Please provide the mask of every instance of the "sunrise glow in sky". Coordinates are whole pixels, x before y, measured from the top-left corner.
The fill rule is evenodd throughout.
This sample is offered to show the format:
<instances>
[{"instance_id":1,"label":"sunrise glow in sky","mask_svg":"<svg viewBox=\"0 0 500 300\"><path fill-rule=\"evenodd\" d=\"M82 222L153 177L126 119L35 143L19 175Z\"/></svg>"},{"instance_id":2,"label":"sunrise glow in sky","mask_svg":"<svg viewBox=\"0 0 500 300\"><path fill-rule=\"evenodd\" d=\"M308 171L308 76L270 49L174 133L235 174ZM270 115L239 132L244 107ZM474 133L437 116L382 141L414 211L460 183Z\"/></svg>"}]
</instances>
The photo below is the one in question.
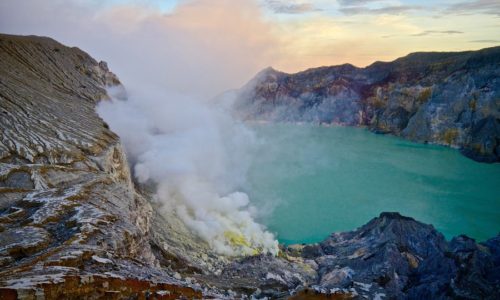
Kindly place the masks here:
<instances>
[{"instance_id":1,"label":"sunrise glow in sky","mask_svg":"<svg viewBox=\"0 0 500 300\"><path fill-rule=\"evenodd\" d=\"M288 72L294 72L312 67L349 63L359 66L366 66L378 60L387 61L418 51L451 51L472 50L500 45L500 1L496 0L350 0L128 0L22 0L5 0L0 2L0 32L16 34L33 34L50 36L70 45L78 46L94 55L112 62L119 56L131 55L131 51L122 53L109 45L111 39L114 44L122 43L121 49L133 48L133 54L142 55L143 49L157 48L170 57L183 57L166 61L164 68L170 67L176 70L187 68L200 68L200 72L227 69L228 78L234 81L235 85L243 83L262 68L269 66Z\"/></svg>"}]
</instances>

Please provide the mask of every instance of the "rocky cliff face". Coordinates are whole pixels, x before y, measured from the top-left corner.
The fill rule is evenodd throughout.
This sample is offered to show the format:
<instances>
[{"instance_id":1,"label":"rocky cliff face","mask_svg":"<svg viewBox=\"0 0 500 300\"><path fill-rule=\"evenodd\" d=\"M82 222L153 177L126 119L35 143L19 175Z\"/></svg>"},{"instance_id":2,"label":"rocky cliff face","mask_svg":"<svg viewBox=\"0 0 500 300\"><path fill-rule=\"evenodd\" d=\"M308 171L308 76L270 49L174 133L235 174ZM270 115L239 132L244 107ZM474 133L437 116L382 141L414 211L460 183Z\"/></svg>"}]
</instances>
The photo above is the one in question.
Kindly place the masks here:
<instances>
[{"instance_id":1,"label":"rocky cliff face","mask_svg":"<svg viewBox=\"0 0 500 300\"><path fill-rule=\"evenodd\" d=\"M393 134L416 141L441 144L460 148L465 155L479 161L496 162L500 161L500 46L476 51L449 53L414 53L391 62L377 62L365 68L358 68L348 64L339 66L315 68L294 74L281 73L271 68L264 70L240 91L236 107L237 112L245 119L273 121L330 123L352 126L365 126L376 132Z\"/></svg>"},{"instance_id":2,"label":"rocky cliff face","mask_svg":"<svg viewBox=\"0 0 500 300\"><path fill-rule=\"evenodd\" d=\"M107 101L106 87L120 85L119 81L103 62L98 62L81 50L64 46L48 38L0 35L0 299L112 299L247 298L251 296L262 298L324 299L383 298L499 298L500 237L479 244L463 235L448 242L432 227L394 213L385 213L354 232L334 234L320 244L283 247L279 257L262 255L239 258L229 258L215 255L206 243L190 232L174 213L158 214L147 187L137 185L131 178L125 154L118 138L95 112L97 101Z\"/></svg>"},{"instance_id":3,"label":"rocky cliff face","mask_svg":"<svg viewBox=\"0 0 500 300\"><path fill-rule=\"evenodd\" d=\"M41 295L50 298L68 297L78 299L82 297L93 298L116 294L124 296L137 294L145 290L153 292L164 290L173 298L181 296L201 296L200 291L175 278L173 270L164 270L158 267L171 255L180 270L188 265L181 265L183 256L175 256L157 245L164 241L154 236L150 228L165 221L156 215L146 198L134 188L126 159L118 138L95 112L96 103L107 98L106 87L119 85L119 81L103 62L99 63L81 50L64 46L48 38L0 35L0 250L0 286L3 286L0 297L36 298ZM178 239L173 251L182 251L182 242L190 243L187 231L183 240ZM182 231L183 227L179 225L177 231Z\"/></svg>"}]
</instances>

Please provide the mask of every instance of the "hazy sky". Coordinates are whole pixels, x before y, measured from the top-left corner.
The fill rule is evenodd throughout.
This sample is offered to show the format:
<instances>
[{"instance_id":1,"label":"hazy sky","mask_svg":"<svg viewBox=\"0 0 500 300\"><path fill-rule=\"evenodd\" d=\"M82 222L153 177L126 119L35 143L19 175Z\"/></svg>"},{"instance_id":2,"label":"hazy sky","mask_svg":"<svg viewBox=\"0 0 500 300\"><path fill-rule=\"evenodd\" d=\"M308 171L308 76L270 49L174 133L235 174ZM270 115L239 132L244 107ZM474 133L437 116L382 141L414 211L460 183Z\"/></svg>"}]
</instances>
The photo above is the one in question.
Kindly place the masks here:
<instances>
[{"instance_id":1,"label":"hazy sky","mask_svg":"<svg viewBox=\"0 0 500 300\"><path fill-rule=\"evenodd\" d=\"M360 66L365 66L377 60L391 60L414 51L450 51L474 49L500 45L500 0L475 0L463 1L443 0L439 1L427 0L420 1L412 0L379 0L346 0L286 1L277 1L269 0L262 2L268 16L276 25L276 31L287 40L284 44L287 55L293 58L288 62L282 62L280 68L294 70L312 66L336 64L347 62ZM299 61L297 57L308 58Z\"/></svg>"},{"instance_id":2,"label":"hazy sky","mask_svg":"<svg viewBox=\"0 0 500 300\"><path fill-rule=\"evenodd\" d=\"M291 72L317 66L349 63L359 66L365 66L377 60L388 61L415 51L447 51L470 50L500 45L500 0L443 0L439 1L391 0L204 0L1 0L0 5L0 32L44 35L53 37L64 43L80 47L101 59L118 62L116 56L140 55L144 49L156 48L157 54L165 53L171 59L155 63L152 67L172 68L176 70L205 68L205 75L219 68L228 76L217 76L218 82L207 81L207 86L222 86L222 82L238 85L243 83L259 70L268 66L281 70ZM111 68L120 71L121 66L116 62ZM117 51L117 43L123 43L118 48L125 51ZM196 72L186 72L191 76ZM177 78L167 78L173 82Z\"/></svg>"},{"instance_id":3,"label":"hazy sky","mask_svg":"<svg viewBox=\"0 0 500 300\"><path fill-rule=\"evenodd\" d=\"M287 71L296 71L310 67L343 63L347 62L360 66L364 66L378 60L391 60L414 51L451 51L475 49L500 45L500 0L346 0L257 0L257 4L261 9L263 19L271 24L273 33L280 45L279 51L283 58L275 62L275 67ZM147 1L113 0L108 5L123 3L146 3L166 14L175 13L176 8L183 0L155 0Z\"/></svg>"}]
</instances>

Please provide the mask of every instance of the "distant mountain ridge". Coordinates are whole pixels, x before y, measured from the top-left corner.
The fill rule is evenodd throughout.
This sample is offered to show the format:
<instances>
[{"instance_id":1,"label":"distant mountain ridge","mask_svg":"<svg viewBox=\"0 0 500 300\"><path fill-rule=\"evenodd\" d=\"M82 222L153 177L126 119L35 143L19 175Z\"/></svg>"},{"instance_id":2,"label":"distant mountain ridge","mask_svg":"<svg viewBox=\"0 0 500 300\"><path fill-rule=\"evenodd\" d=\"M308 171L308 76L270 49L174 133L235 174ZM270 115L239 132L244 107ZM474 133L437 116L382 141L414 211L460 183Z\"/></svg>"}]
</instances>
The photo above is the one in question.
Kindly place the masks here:
<instances>
[{"instance_id":1,"label":"distant mountain ridge","mask_svg":"<svg viewBox=\"0 0 500 300\"><path fill-rule=\"evenodd\" d=\"M365 126L376 132L393 134L410 140L447 145L460 148L465 155L478 161L495 162L500 161L500 46L476 51L454 52L416 52L390 62L376 62L364 68L359 68L349 64L315 68L292 74L283 73L267 67L239 91L235 107L236 112L245 120L259 120L283 122L310 122L356 126Z\"/></svg>"}]
</instances>

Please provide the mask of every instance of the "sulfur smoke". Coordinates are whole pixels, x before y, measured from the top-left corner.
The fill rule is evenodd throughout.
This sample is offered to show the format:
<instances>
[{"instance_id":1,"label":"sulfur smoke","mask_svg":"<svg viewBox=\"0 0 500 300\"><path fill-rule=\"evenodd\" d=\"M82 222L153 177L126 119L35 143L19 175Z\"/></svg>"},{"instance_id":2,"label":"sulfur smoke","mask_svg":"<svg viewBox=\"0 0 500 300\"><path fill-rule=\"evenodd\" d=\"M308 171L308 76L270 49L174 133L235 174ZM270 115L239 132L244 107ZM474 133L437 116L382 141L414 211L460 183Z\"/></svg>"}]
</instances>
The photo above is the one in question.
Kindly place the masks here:
<instances>
[{"instance_id":1,"label":"sulfur smoke","mask_svg":"<svg viewBox=\"0 0 500 300\"><path fill-rule=\"evenodd\" d=\"M277 253L278 249L274 236L254 220L259 213L246 194L239 191L245 182L245 174L250 162L254 137L251 131L242 124L232 119L223 107L216 106L209 100L226 89L240 86L260 69L268 65L273 59L274 38L268 25L261 19L259 5L250 0L206 0L182 1L174 11L163 13L141 1L130 4L103 4L98 1L45 1L31 0L21 1L8 0L0 2L0 25L5 32L16 34L34 34L51 36L66 44L75 45L108 62L111 69L119 76L127 90L125 99L113 88L109 92L113 100L99 104L98 112L123 141L136 180L142 183L152 183L156 186L155 199L164 211L174 211L193 232L205 240L219 253L227 255L244 255L259 252Z\"/></svg>"},{"instance_id":2,"label":"sulfur smoke","mask_svg":"<svg viewBox=\"0 0 500 300\"><path fill-rule=\"evenodd\" d=\"M141 183L153 182L157 187L155 199L161 206L162 211L174 211L188 227L205 240L220 254L231 255L247 255L261 252L277 254L277 243L273 236L254 220L256 209L250 205L249 197L237 189L244 184L254 139L253 133L242 124L233 120L223 107L210 107L201 100L179 94L173 94L163 90L149 91L130 91L125 101L114 96L112 102L102 102L98 108L98 112L121 137L132 165L135 177ZM117 91L109 90L110 95L115 95Z\"/></svg>"}]
</instances>

